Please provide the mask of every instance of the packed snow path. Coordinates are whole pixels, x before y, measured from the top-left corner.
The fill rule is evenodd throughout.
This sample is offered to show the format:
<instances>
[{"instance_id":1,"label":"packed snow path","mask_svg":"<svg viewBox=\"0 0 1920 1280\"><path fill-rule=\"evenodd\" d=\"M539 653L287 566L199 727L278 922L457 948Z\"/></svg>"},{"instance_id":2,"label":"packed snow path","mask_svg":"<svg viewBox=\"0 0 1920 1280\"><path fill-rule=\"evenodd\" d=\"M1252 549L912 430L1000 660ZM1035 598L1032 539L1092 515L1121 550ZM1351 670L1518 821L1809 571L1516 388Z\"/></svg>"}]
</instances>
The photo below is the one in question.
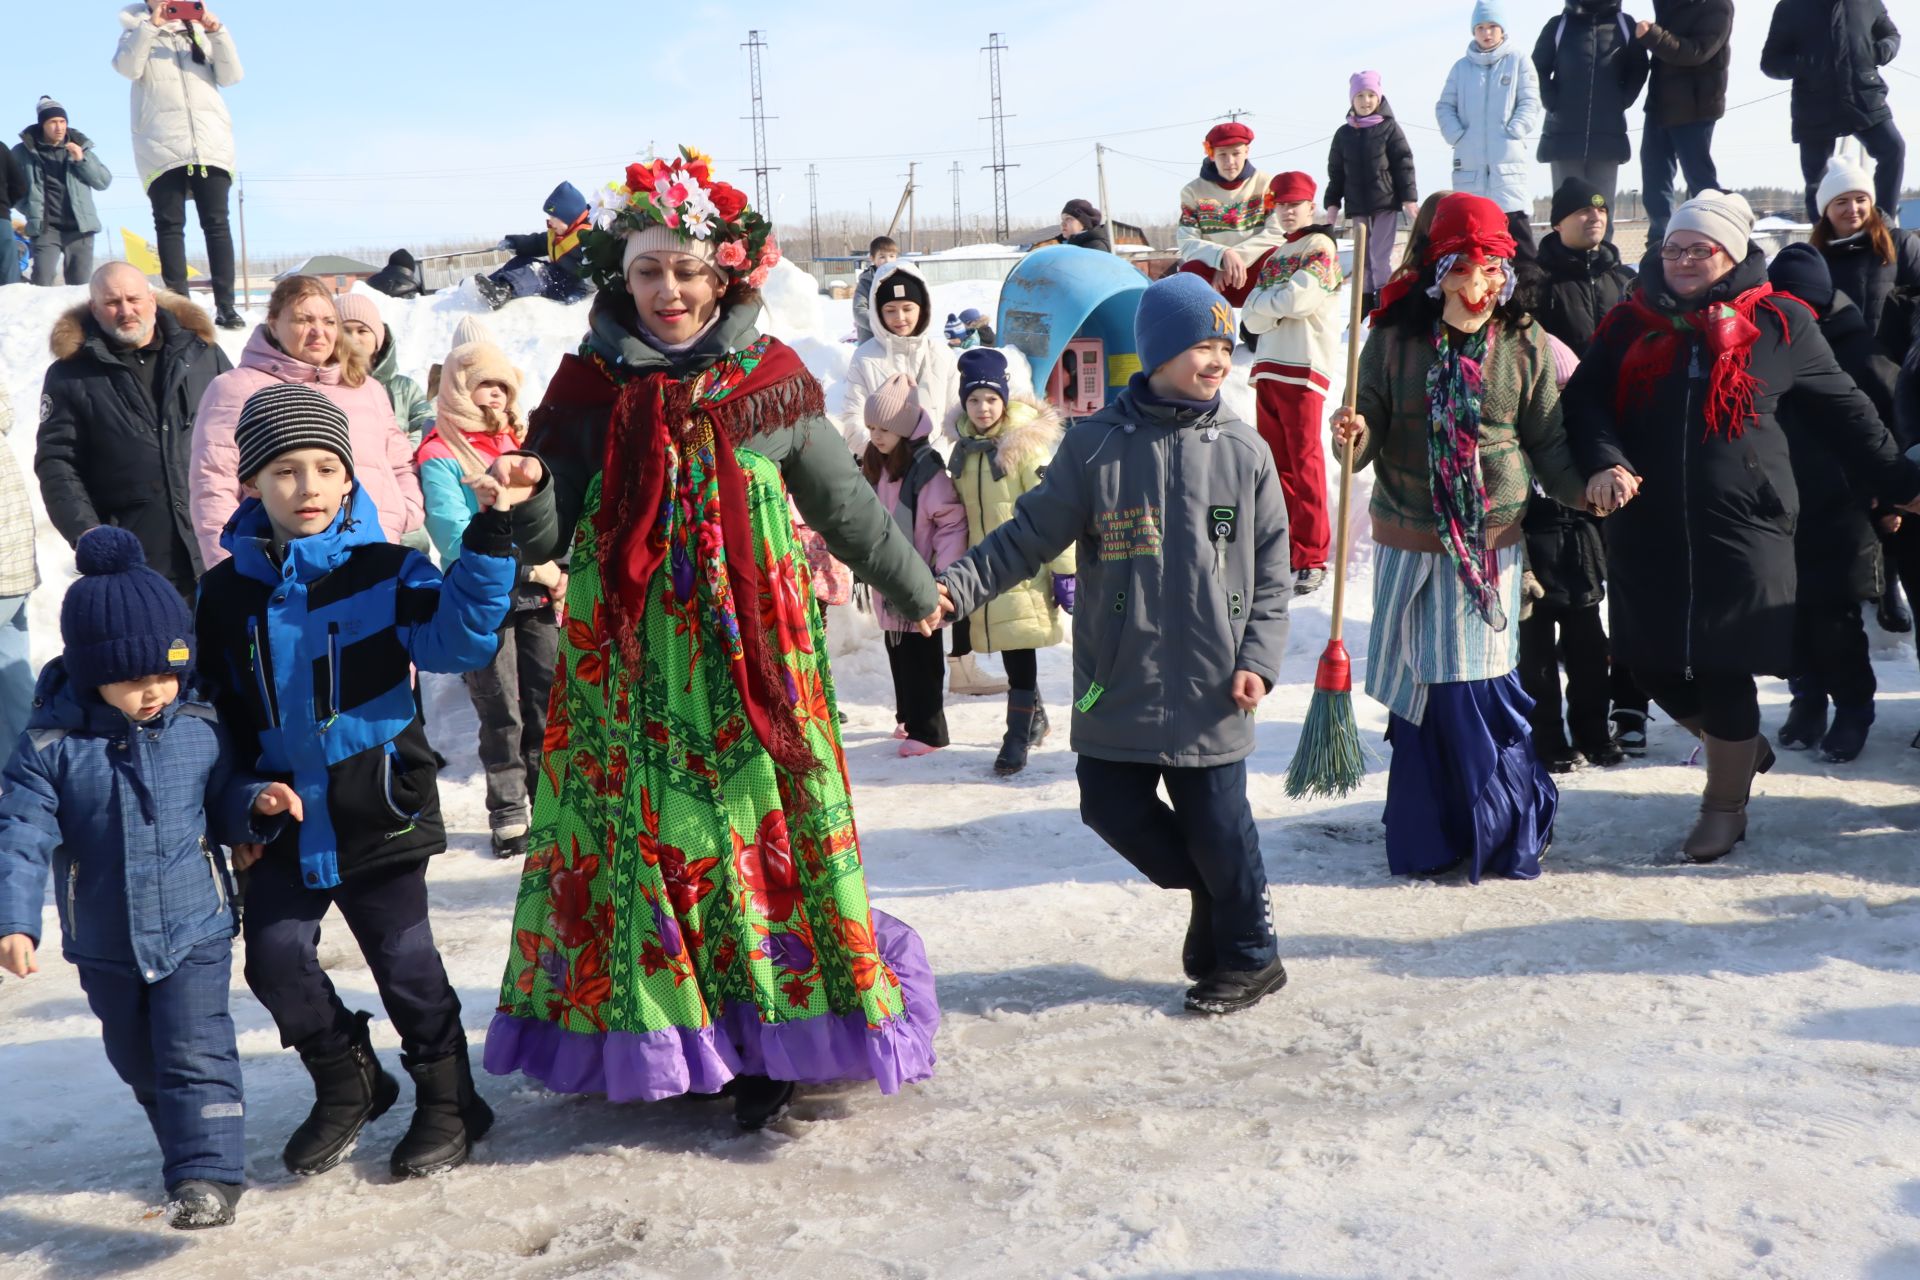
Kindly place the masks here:
<instances>
[{"instance_id":1,"label":"packed snow path","mask_svg":"<svg viewBox=\"0 0 1920 1280\"><path fill-rule=\"evenodd\" d=\"M303 1182L282 1171L277 1151L311 1100L306 1075L236 976L234 1007L247 1074L252 1187L231 1229L184 1236L158 1217L157 1154L141 1114L110 1069L49 911L41 975L0 985L0 1277L472 1277L1192 1277L1257 1280L1546 1277L1920 1278L1920 866L1911 832L1920 819L1920 681L1910 646L1887 643L1877 657L1881 721L1858 763L1834 767L1791 753L1758 785L1749 840L1723 864L1695 869L1676 855L1701 784L1684 735L1662 722L1645 763L1569 778L1555 847L1536 883L1408 883L1387 878L1379 824L1385 754L1361 792L1343 802L1289 802L1282 784L1327 628L1325 592L1298 607L1286 684L1263 707L1253 793L1291 985L1252 1012L1222 1021L1182 1013L1178 953L1186 903L1147 885L1082 827L1065 732L1066 650L1043 654L1041 684L1059 725L1024 776L991 778L1004 704L975 698L950 707L956 746L920 761L896 757L885 661L873 633L837 627L834 664L874 900L924 935L945 1009L937 1077L890 1099L864 1087L807 1090L777 1131L743 1136L720 1100L618 1106L483 1077L500 1120L470 1166L431 1181L392 1184L385 1157L405 1127L409 1093L337 1171ZM455 763L442 783L454 847L432 865L435 928L477 1041L494 1005L518 869L488 856L472 715L458 682L432 681L432 734ZM23 290L0 291L0 355L20 419L12 444L29 456L48 302L25 318L6 309ZM495 322L514 356L542 379L577 336L580 313L523 302ZM439 297L413 307L382 303L420 373L466 303ZM379 1009L364 965L336 917L321 953L351 1005ZM57 650L57 600L71 557L48 535L34 620L42 656ZM819 372L835 377L832 325L788 325ZM1361 579L1348 644L1365 652L1368 583ZM1363 727L1376 743L1385 713L1357 697ZM382 1018L374 1042L397 1071L397 1042ZM1776 685L1765 690L1769 728L1785 711Z\"/></svg>"}]
</instances>

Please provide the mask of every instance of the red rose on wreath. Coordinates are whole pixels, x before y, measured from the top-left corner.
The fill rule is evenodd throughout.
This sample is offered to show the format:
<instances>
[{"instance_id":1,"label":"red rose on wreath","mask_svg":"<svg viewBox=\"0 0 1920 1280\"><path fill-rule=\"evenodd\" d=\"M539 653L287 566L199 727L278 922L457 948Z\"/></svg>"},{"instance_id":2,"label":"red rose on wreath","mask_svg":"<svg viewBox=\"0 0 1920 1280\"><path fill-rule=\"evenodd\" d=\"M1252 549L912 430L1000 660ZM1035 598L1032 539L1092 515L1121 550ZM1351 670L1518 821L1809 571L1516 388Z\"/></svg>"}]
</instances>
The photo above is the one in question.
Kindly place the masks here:
<instances>
[{"instance_id":1,"label":"red rose on wreath","mask_svg":"<svg viewBox=\"0 0 1920 1280\"><path fill-rule=\"evenodd\" d=\"M724 182L715 182L709 190L708 194L722 220L730 222L737 218L747 205L747 197L736 188Z\"/></svg>"},{"instance_id":2,"label":"red rose on wreath","mask_svg":"<svg viewBox=\"0 0 1920 1280\"><path fill-rule=\"evenodd\" d=\"M627 187L633 192L651 191L653 184L652 168L647 165L637 163L627 166L625 175Z\"/></svg>"}]
</instances>

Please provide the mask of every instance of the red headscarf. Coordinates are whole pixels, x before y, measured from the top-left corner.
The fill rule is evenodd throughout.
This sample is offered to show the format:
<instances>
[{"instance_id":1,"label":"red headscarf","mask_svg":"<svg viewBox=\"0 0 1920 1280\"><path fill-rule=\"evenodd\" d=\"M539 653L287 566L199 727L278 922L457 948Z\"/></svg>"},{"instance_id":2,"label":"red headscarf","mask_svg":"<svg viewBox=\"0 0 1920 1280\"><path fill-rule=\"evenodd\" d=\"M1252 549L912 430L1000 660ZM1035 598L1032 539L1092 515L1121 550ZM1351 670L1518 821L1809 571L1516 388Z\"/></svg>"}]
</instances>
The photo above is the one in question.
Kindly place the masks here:
<instances>
[{"instance_id":1,"label":"red headscarf","mask_svg":"<svg viewBox=\"0 0 1920 1280\"><path fill-rule=\"evenodd\" d=\"M1483 263L1491 259L1511 260L1517 249L1505 213L1492 200L1473 194L1456 192L1443 197L1436 207L1423 257L1424 265L1430 266L1453 254L1470 263ZM1379 316L1407 294L1416 283L1417 273L1408 271L1396 276L1382 289L1378 306L1371 316Z\"/></svg>"}]
</instances>

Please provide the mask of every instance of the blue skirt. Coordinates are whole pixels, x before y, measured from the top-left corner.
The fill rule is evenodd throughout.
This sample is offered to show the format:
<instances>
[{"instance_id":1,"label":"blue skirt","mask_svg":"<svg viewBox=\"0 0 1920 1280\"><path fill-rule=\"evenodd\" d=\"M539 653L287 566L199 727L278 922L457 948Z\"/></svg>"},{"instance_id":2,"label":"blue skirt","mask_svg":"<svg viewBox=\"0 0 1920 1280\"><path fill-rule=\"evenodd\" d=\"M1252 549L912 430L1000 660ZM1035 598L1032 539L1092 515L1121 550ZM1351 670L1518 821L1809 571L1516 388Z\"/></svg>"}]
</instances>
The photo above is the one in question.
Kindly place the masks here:
<instances>
[{"instance_id":1,"label":"blue skirt","mask_svg":"<svg viewBox=\"0 0 1920 1280\"><path fill-rule=\"evenodd\" d=\"M1426 711L1419 726L1393 714L1387 736L1392 748L1384 822L1390 871L1396 875L1431 874L1464 862L1473 884L1486 875L1532 880L1540 874L1540 857L1551 841L1558 802L1557 787L1533 751L1528 715L1534 705L1514 673L1497 678L1426 686Z\"/></svg>"}]
</instances>

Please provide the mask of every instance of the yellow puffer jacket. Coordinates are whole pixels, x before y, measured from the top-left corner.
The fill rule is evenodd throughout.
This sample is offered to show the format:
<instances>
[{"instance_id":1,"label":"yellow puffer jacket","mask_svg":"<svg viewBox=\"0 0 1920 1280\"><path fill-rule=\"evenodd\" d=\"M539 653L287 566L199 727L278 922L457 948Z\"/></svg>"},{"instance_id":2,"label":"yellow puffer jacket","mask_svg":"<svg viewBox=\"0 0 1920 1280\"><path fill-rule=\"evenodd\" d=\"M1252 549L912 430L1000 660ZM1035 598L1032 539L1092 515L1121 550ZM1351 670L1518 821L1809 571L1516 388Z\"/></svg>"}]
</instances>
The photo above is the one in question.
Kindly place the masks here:
<instances>
[{"instance_id":1,"label":"yellow puffer jacket","mask_svg":"<svg viewBox=\"0 0 1920 1280\"><path fill-rule=\"evenodd\" d=\"M949 416L948 427L964 443L954 451L953 479L967 513L969 548L976 546L1011 517L1018 499L1037 486L1063 435L1063 424L1053 408L1016 396L994 429L981 433L958 407ZM992 600L970 618L971 642L976 651L989 652L1039 648L1061 643L1064 633L1052 593L1052 576L1075 574L1075 552L1071 545L1049 567ZM982 439L995 441L992 459L984 452L967 450L964 442Z\"/></svg>"}]
</instances>

